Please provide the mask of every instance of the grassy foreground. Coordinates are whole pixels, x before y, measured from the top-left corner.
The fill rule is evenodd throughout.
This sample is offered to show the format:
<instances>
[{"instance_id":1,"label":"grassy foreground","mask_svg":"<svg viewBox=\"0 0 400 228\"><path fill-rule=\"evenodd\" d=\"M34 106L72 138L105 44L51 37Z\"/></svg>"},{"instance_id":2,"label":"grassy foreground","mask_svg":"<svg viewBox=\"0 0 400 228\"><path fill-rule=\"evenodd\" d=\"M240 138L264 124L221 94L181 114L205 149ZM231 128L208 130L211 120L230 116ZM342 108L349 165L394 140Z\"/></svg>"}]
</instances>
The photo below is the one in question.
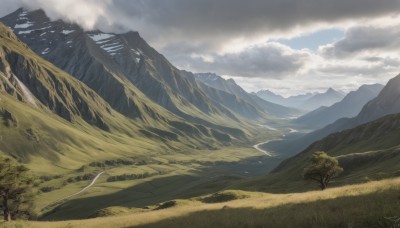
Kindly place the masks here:
<instances>
[{"instance_id":1,"label":"grassy foreground","mask_svg":"<svg viewBox=\"0 0 400 228\"><path fill-rule=\"evenodd\" d=\"M127 211L121 210L123 214L114 216L83 220L77 220L54 222L23 222L1 223L6 227L101 227L236 227L398 227L400 215L400 178L396 178L342 187L328 189L324 191L313 191L302 193L282 194L255 193L239 191L222 192L218 195L211 195L178 202L167 207L159 206L159 210L137 210ZM226 195L234 197L224 197ZM230 201L220 202L226 200Z\"/></svg>"}]
</instances>

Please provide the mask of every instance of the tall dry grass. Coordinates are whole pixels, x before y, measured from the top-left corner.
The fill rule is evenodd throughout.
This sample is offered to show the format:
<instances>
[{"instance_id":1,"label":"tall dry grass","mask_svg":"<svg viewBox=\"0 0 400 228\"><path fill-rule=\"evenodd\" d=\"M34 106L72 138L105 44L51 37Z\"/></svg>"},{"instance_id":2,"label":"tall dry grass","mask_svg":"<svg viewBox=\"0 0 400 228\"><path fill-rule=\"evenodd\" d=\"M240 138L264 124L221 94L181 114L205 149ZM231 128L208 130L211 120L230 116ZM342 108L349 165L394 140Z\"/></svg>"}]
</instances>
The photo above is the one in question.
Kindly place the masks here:
<instances>
[{"instance_id":1,"label":"tall dry grass","mask_svg":"<svg viewBox=\"0 0 400 228\"><path fill-rule=\"evenodd\" d=\"M193 201L192 203L166 209L153 211L136 213L110 217L92 219L57 222L16 222L6 225L6 227L94 227L145 227L364 227L394 227L396 218L400 218L400 178L386 180L329 189L322 191L312 191L304 193L282 194L248 194L251 197L227 202L210 204Z\"/></svg>"}]
</instances>

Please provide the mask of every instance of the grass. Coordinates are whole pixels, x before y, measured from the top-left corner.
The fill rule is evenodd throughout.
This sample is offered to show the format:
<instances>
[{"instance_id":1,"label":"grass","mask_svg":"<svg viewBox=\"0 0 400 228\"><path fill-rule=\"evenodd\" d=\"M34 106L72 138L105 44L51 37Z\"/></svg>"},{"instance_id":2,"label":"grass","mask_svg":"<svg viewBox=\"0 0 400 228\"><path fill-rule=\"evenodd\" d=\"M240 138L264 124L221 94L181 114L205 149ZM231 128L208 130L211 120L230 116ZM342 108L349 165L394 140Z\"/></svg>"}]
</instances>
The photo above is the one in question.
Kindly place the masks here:
<instances>
[{"instance_id":1,"label":"grass","mask_svg":"<svg viewBox=\"0 0 400 228\"><path fill-rule=\"evenodd\" d=\"M53 211L45 215L43 219L50 220L81 219L86 218L100 209L113 206L134 207L143 207L148 205L171 200L178 198L185 199L218 191L224 189L239 179L255 175L260 175L268 171L271 166L266 156L260 156L260 153L250 148L227 148L223 150L204 151L200 154L192 153L176 156L168 155L157 157L157 162L162 162L155 164L149 163L145 165L139 166L110 167L94 186L84 193L61 205ZM153 176L144 179L140 179L112 182L106 181L109 176L127 173L131 173L156 172L157 171L166 171L165 174ZM49 198L54 199L54 196L59 196L72 193L68 188L53 191L39 196L38 202L48 201ZM73 186L79 184L87 184L87 182L70 184Z\"/></svg>"},{"instance_id":2,"label":"grass","mask_svg":"<svg viewBox=\"0 0 400 228\"><path fill-rule=\"evenodd\" d=\"M18 119L18 127L10 128L0 124L0 147L6 151L12 151L21 158L36 176L60 175L63 177L41 183L37 188L48 187L55 190L39 194L36 201L38 214L45 212L50 208L43 209L54 201L76 192L86 186L89 181L83 181L65 184L66 179L89 173L99 173L104 168L87 166L94 161L99 162L111 159L125 159L135 161L147 161L144 165L105 167L107 173L99 179L95 186L66 204L70 209L68 213L69 218L85 218L99 209L111 206L126 206L133 207L146 205L174 199L178 197L186 198L221 190L234 181L231 177L240 178L252 175L259 175L268 171L278 161L270 162L259 152L247 145L226 147L218 149L201 150L182 147L179 151L155 142L150 139L139 136L133 138L125 134L102 132L97 130L83 122L72 124L48 111L31 108L7 95L1 95L1 106L13 113ZM106 181L107 177L114 175L131 174L140 174L146 172L163 174L140 180L114 182L110 183ZM38 128L39 142L26 139L24 129ZM65 219L65 214L60 211L50 219ZM269 137L268 133L262 133L259 137ZM87 202L90 204L82 207L80 202ZM83 172L78 171L82 166L86 167ZM130 200L113 200L122 197ZM255 165L259 160L264 163ZM153 186L158 186L156 190Z\"/></svg>"},{"instance_id":3,"label":"grass","mask_svg":"<svg viewBox=\"0 0 400 228\"><path fill-rule=\"evenodd\" d=\"M328 189L324 191L313 191L301 193L281 194L275 194L231 191L229 194L237 195L239 199L233 198L232 200L220 203L205 203L195 198L162 210L156 210L148 209L144 211L137 210L132 212L124 211L122 215L83 220L75 220L55 222L22 222L2 223L6 227L99 227L219 227L390 227L395 225L393 220L400 217L400 178L396 178ZM248 197L240 199L244 193Z\"/></svg>"}]
</instances>

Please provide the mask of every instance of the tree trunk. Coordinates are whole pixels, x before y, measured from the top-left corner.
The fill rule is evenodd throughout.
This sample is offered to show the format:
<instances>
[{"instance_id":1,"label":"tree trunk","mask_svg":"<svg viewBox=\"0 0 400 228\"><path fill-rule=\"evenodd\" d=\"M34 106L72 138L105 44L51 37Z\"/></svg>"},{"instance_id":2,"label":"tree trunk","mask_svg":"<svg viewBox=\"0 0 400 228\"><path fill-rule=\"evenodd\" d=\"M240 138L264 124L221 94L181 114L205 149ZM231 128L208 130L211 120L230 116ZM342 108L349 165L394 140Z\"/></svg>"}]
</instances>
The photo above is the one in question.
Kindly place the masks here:
<instances>
[{"instance_id":1,"label":"tree trunk","mask_svg":"<svg viewBox=\"0 0 400 228\"><path fill-rule=\"evenodd\" d=\"M11 213L9 210L8 205L8 201L6 197L4 197L3 200L3 208L4 220L8 222L12 220Z\"/></svg>"},{"instance_id":2,"label":"tree trunk","mask_svg":"<svg viewBox=\"0 0 400 228\"><path fill-rule=\"evenodd\" d=\"M323 180L322 182L321 180L320 185L321 190L322 190L326 189L327 185Z\"/></svg>"}]
</instances>

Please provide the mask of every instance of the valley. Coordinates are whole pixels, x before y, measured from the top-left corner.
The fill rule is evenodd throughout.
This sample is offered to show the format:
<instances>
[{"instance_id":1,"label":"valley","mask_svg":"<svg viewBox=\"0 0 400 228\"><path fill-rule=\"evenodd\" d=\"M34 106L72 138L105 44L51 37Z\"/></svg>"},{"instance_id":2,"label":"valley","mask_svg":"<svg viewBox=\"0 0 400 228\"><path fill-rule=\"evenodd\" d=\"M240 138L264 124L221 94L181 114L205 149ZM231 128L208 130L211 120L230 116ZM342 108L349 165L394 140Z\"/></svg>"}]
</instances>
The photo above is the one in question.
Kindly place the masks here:
<instances>
[{"instance_id":1,"label":"valley","mask_svg":"<svg viewBox=\"0 0 400 228\"><path fill-rule=\"evenodd\" d=\"M398 227L400 223L399 205L400 173L400 78L395 43L381 49L379 45L390 42L388 37L384 42L374 40L387 33L373 31L372 35L355 26L357 19L344 26L356 14L336 20L321 15L293 22L291 17L281 18L279 14L292 8L282 3L265 6L270 0L239 7L234 1L227 4L188 1L175 6L181 0L160 2L161 8L145 0L136 5L129 1L83 1L63 4L50 0L51 4L43 5L45 1L21 1L0 10L0 199L0 227L283 227ZM243 10L244 15L257 14L259 6L262 14L246 23L241 13L221 15L227 6ZM311 14L302 3L293 3L296 9L291 16L300 19ZM374 22L369 29L389 20L374 17ZM263 13L279 5L283 6L275 12ZM337 7L353 12L351 5ZM280 25L269 27L274 21L283 21ZM175 12L184 6L189 8Z\"/></svg>"}]
</instances>

